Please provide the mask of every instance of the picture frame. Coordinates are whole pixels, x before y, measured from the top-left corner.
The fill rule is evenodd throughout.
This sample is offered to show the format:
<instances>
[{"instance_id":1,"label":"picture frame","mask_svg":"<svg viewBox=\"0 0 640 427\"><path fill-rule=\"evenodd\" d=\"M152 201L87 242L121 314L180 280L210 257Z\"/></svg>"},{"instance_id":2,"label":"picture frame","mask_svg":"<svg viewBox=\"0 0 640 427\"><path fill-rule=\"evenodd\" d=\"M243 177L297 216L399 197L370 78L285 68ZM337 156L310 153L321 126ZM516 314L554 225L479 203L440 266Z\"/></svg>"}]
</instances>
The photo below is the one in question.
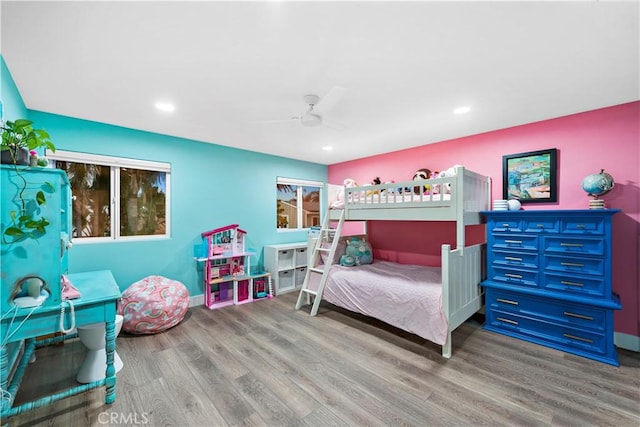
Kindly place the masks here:
<instances>
[{"instance_id":1,"label":"picture frame","mask_svg":"<svg viewBox=\"0 0 640 427\"><path fill-rule=\"evenodd\" d=\"M507 155L503 156L503 200L516 199L523 203L548 203L557 202L557 149L550 149Z\"/></svg>"}]
</instances>

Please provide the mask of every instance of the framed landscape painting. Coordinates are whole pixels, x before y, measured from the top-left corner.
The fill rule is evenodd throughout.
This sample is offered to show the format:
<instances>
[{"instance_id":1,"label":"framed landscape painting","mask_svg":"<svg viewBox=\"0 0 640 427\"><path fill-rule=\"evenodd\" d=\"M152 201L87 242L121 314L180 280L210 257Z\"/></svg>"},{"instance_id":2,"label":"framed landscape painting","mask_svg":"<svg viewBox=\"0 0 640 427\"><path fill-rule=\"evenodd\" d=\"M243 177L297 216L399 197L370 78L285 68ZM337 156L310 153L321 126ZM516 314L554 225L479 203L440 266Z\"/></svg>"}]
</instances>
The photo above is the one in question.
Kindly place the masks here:
<instances>
[{"instance_id":1,"label":"framed landscape painting","mask_svg":"<svg viewBox=\"0 0 640 427\"><path fill-rule=\"evenodd\" d=\"M556 149L543 150L503 156L503 200L516 199L523 203L557 202L557 176Z\"/></svg>"}]
</instances>

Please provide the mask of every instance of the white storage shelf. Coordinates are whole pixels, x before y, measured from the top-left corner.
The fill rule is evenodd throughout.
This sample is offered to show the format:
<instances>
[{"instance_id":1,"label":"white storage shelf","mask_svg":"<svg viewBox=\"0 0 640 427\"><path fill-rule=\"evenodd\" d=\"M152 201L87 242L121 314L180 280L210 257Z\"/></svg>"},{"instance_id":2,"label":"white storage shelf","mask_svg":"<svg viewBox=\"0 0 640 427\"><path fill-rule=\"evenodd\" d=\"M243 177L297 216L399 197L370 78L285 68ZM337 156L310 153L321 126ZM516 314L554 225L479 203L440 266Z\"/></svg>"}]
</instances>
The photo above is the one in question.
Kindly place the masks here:
<instances>
[{"instance_id":1,"label":"white storage shelf","mask_svg":"<svg viewBox=\"0 0 640 427\"><path fill-rule=\"evenodd\" d=\"M299 242L286 244L266 245L264 248L264 263L266 271L270 273L273 281L275 295L278 295L298 289L302 286L306 272L308 260L307 255L307 242Z\"/></svg>"}]
</instances>

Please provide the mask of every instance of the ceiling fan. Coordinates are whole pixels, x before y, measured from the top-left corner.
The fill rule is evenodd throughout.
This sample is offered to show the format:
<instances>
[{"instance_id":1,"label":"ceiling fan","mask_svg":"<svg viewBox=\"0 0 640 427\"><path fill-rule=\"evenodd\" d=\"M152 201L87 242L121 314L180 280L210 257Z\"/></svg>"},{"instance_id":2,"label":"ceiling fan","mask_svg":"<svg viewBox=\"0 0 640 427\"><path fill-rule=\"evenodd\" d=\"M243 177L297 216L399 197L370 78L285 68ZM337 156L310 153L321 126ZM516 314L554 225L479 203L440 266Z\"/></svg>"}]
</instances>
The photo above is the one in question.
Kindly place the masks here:
<instances>
[{"instance_id":1,"label":"ceiling fan","mask_svg":"<svg viewBox=\"0 0 640 427\"><path fill-rule=\"evenodd\" d=\"M335 86L322 98L314 94L308 94L303 97L304 102L309 106L307 110L302 116L294 116L287 119L266 120L254 121L251 123L262 123L266 124L298 121L302 126L307 127L323 126L337 130L342 130L346 127L344 125L325 118L323 114L327 112L335 106L340 100L346 91L345 87Z\"/></svg>"}]
</instances>

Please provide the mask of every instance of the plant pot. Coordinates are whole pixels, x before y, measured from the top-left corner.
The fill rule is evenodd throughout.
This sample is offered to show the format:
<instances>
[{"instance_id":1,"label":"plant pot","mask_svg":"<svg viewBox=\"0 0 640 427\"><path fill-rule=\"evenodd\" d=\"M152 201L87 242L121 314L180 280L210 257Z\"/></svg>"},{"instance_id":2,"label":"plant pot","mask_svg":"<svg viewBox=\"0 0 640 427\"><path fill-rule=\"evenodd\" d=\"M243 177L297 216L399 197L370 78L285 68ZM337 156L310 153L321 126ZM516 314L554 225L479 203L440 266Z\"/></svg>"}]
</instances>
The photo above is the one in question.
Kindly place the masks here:
<instances>
[{"instance_id":1,"label":"plant pot","mask_svg":"<svg viewBox=\"0 0 640 427\"><path fill-rule=\"evenodd\" d=\"M21 147L17 148L13 147L8 148L10 149L0 151L1 156L0 163L5 164L29 165L29 153L27 149ZM15 162L13 161L15 157Z\"/></svg>"}]
</instances>

